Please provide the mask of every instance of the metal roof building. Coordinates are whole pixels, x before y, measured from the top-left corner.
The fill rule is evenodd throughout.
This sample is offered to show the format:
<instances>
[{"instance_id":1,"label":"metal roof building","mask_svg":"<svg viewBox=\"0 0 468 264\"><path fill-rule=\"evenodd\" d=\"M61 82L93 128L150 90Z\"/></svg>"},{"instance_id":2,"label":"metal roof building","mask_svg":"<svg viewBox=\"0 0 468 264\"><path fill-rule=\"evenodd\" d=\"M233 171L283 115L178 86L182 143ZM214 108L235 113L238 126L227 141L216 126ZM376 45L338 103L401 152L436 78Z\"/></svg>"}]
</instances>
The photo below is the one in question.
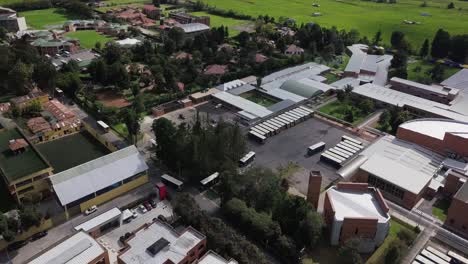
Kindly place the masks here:
<instances>
[{"instance_id":1,"label":"metal roof building","mask_svg":"<svg viewBox=\"0 0 468 264\"><path fill-rule=\"evenodd\" d=\"M210 27L204 24L200 23L190 23L188 24L181 24L176 27L178 27L182 29L186 34L198 32L202 31L206 31L210 29Z\"/></svg>"},{"instance_id":2,"label":"metal roof building","mask_svg":"<svg viewBox=\"0 0 468 264\"><path fill-rule=\"evenodd\" d=\"M305 98L310 98L318 95L324 92L320 89L314 86L300 81L292 80L287 80L289 81L285 81L281 86L281 89L295 94L301 96ZM316 82L311 80L310 80L310 82Z\"/></svg>"},{"instance_id":3,"label":"metal roof building","mask_svg":"<svg viewBox=\"0 0 468 264\"><path fill-rule=\"evenodd\" d=\"M238 264L238 262L237 261L233 259L227 260L225 259L221 256L214 252L215 251L210 250L202 257L198 260L198 264Z\"/></svg>"},{"instance_id":4,"label":"metal roof building","mask_svg":"<svg viewBox=\"0 0 468 264\"><path fill-rule=\"evenodd\" d=\"M140 173L145 172L148 168L143 156L139 153L136 147L133 145L72 168L51 176L50 179L53 188L61 204L64 206L81 199L89 195L119 183Z\"/></svg>"},{"instance_id":5,"label":"metal roof building","mask_svg":"<svg viewBox=\"0 0 468 264\"><path fill-rule=\"evenodd\" d=\"M64 263L71 264L77 264L98 263L100 256L103 260L108 252L95 240L89 235L83 232L79 232L54 245L29 262L29 264L60 264Z\"/></svg>"},{"instance_id":6,"label":"metal roof building","mask_svg":"<svg viewBox=\"0 0 468 264\"><path fill-rule=\"evenodd\" d=\"M245 117L264 117L269 115L273 113L273 112L264 107L257 104L253 102L243 98L239 96L233 95L227 92L220 92L212 95L213 97L228 104L241 110L241 112L245 112L249 115Z\"/></svg>"},{"instance_id":7,"label":"metal roof building","mask_svg":"<svg viewBox=\"0 0 468 264\"><path fill-rule=\"evenodd\" d=\"M442 82L441 85L459 89L462 90L468 90L468 69L463 69L458 72Z\"/></svg>"}]
</instances>

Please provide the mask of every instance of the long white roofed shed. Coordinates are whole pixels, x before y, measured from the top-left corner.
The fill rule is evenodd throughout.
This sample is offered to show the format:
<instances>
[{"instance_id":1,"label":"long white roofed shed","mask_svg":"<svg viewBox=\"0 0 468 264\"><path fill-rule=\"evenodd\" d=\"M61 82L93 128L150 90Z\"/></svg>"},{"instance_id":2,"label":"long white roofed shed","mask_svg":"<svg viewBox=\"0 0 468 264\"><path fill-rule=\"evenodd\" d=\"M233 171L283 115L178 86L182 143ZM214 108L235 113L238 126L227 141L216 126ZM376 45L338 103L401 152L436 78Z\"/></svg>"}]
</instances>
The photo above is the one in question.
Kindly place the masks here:
<instances>
[{"instance_id":1,"label":"long white roofed shed","mask_svg":"<svg viewBox=\"0 0 468 264\"><path fill-rule=\"evenodd\" d=\"M56 174L50 177L53 188L61 204L64 206L112 185L123 181L147 170L148 168L143 156L139 153L136 147L132 145L126 148L114 152L107 155L88 162Z\"/></svg>"}]
</instances>

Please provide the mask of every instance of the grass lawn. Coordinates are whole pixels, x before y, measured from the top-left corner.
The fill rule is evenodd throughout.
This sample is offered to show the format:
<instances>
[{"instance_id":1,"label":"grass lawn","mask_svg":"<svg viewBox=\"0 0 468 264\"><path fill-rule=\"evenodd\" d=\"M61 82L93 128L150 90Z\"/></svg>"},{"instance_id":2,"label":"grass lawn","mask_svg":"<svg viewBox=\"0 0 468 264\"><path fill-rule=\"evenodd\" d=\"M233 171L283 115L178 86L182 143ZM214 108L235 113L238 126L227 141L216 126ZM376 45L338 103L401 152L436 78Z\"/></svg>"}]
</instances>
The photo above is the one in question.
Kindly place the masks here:
<instances>
[{"instance_id":1,"label":"grass lawn","mask_svg":"<svg viewBox=\"0 0 468 264\"><path fill-rule=\"evenodd\" d=\"M279 101L269 97L267 97L258 93L259 92L252 91L241 94L240 96L261 106L268 107L278 102L280 102Z\"/></svg>"},{"instance_id":2,"label":"grass lawn","mask_svg":"<svg viewBox=\"0 0 468 264\"><path fill-rule=\"evenodd\" d=\"M26 3L30 3L39 2L36 0L0 0L0 6L2 6L6 7L12 4L16 4L26 2Z\"/></svg>"},{"instance_id":3,"label":"grass lawn","mask_svg":"<svg viewBox=\"0 0 468 264\"><path fill-rule=\"evenodd\" d=\"M89 49L94 47L96 43L96 42L100 42L103 45L113 39L113 38L100 34L93 30L81 30L83 31L69 32L64 35L70 38L74 38L80 40L80 45L85 48Z\"/></svg>"},{"instance_id":4,"label":"grass lawn","mask_svg":"<svg viewBox=\"0 0 468 264\"><path fill-rule=\"evenodd\" d=\"M423 83L427 83L431 81L430 75L429 71L433 68L434 68L435 64L419 60L417 61L408 63L407 71L408 73L408 79L414 81L420 82ZM443 66L445 70L444 73L444 80L456 73L461 69L445 66Z\"/></svg>"},{"instance_id":5,"label":"grass lawn","mask_svg":"<svg viewBox=\"0 0 468 264\"><path fill-rule=\"evenodd\" d=\"M334 117L340 120L344 120L345 116L346 110L350 106L353 112L354 121L351 123L354 125L358 124L364 120L368 115L367 115L363 113L357 108L345 102L340 102L337 100L323 106L318 110L323 113Z\"/></svg>"},{"instance_id":6,"label":"grass lawn","mask_svg":"<svg viewBox=\"0 0 468 264\"><path fill-rule=\"evenodd\" d=\"M323 75L326 78L328 79L325 81L325 83L330 84L338 80L339 78L338 76L329 72Z\"/></svg>"},{"instance_id":7,"label":"grass lawn","mask_svg":"<svg viewBox=\"0 0 468 264\"><path fill-rule=\"evenodd\" d=\"M51 9L46 9L27 11L19 13L19 16L25 16L27 25L35 29L43 29L47 26L58 25L62 26L67 20L78 19L79 17L68 14L63 11L64 10L53 8L49 8Z\"/></svg>"},{"instance_id":8,"label":"grass lawn","mask_svg":"<svg viewBox=\"0 0 468 264\"><path fill-rule=\"evenodd\" d=\"M71 135L52 141L40 144L37 146L40 151L49 161L54 169L54 174L76 166L108 154L110 152L103 145L86 132L82 132ZM64 155L63 151L60 151L63 146L66 146L67 153L71 155Z\"/></svg>"},{"instance_id":9,"label":"grass lawn","mask_svg":"<svg viewBox=\"0 0 468 264\"><path fill-rule=\"evenodd\" d=\"M120 123L118 124L110 126L113 128L111 129L113 129L121 136L125 138L129 137L128 136L128 130L125 124L124 123Z\"/></svg>"},{"instance_id":10,"label":"grass lawn","mask_svg":"<svg viewBox=\"0 0 468 264\"><path fill-rule=\"evenodd\" d=\"M442 221L445 221L447 217L448 210L450 206L451 201L447 199L439 199L433 204L432 213L432 214Z\"/></svg>"},{"instance_id":11,"label":"grass lawn","mask_svg":"<svg viewBox=\"0 0 468 264\"><path fill-rule=\"evenodd\" d=\"M388 249L393 243L396 239L398 239L397 235L400 230L406 229L409 231L416 237L417 234L410 228L407 226L402 224L398 221L391 219L390 222L390 230L388 235L381 246L376 250L368 260L365 264L377 264L384 263L384 261L385 255Z\"/></svg>"},{"instance_id":12,"label":"grass lawn","mask_svg":"<svg viewBox=\"0 0 468 264\"><path fill-rule=\"evenodd\" d=\"M201 0L206 3L218 8L227 10L231 9L251 16L268 15L278 18L282 16L294 18L299 23L314 22L326 27L335 26L339 29L357 29L361 34L372 38L377 31L382 30L384 41L388 43L393 30L398 30L404 32L414 48L420 47L425 38L432 39L436 31L441 27L453 34L465 34L468 26L468 2L454 1L456 8L448 10L447 6L452 0L427 0L428 7L421 7L422 0L398 0L396 4L377 3L373 1L351 0L320 0L315 2L321 4L320 8L311 6L314 1L302 0L291 1L277 0ZM420 25L405 25L402 20L410 20L420 22ZM322 13L321 17L311 17L314 12ZM424 12L428 13L432 16L420 16ZM461 6L462 10L458 10Z\"/></svg>"},{"instance_id":13,"label":"grass lawn","mask_svg":"<svg viewBox=\"0 0 468 264\"><path fill-rule=\"evenodd\" d=\"M210 23L211 27L227 26L229 31L229 36L234 36L238 35L241 31L235 28L237 27L245 25L251 23L251 21L235 19L231 18L225 17L209 14L205 12L194 12L190 14L192 14L196 16L210 16Z\"/></svg>"},{"instance_id":14,"label":"grass lawn","mask_svg":"<svg viewBox=\"0 0 468 264\"><path fill-rule=\"evenodd\" d=\"M122 7L135 7L133 8L141 7L145 4L144 3L140 3L124 4L119 4L115 3L117 4L110 4L107 6L96 8L95 10L102 12L106 12L111 9Z\"/></svg>"}]
</instances>

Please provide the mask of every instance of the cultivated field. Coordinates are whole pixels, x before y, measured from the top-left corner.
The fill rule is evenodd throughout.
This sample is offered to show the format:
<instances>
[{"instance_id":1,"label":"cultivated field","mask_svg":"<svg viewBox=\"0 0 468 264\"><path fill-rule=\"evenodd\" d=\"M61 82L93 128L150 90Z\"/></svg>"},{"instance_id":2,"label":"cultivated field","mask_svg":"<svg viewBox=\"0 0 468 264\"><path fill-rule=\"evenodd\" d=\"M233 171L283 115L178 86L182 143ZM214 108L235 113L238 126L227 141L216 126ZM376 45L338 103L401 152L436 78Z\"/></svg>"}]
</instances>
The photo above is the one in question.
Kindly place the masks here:
<instances>
[{"instance_id":1,"label":"cultivated field","mask_svg":"<svg viewBox=\"0 0 468 264\"><path fill-rule=\"evenodd\" d=\"M196 16L210 16L210 23L211 27L218 27L222 25L228 27L230 36L235 36L239 34L240 32L240 28L245 26L252 22L249 21L236 19L209 14L205 12L194 12L190 14L192 14Z\"/></svg>"},{"instance_id":2,"label":"cultivated field","mask_svg":"<svg viewBox=\"0 0 468 264\"><path fill-rule=\"evenodd\" d=\"M304 0L287 1L283 0L202 0L207 4L226 10L230 9L254 16L267 14L278 18L282 16L296 19L298 23L314 22L327 27L336 26L340 29L357 29L362 34L371 38L379 28L383 32L384 40L388 42L392 31L399 30L404 31L414 47L419 47L426 37L432 39L438 28L443 28L454 34L468 33L468 2L458 1L453 1L456 7L455 9L446 9L451 0L426 0L428 7L420 7L424 0L397 0L397 4L377 3L369 1L355 0L316 0L312 1ZM403 20L419 21L421 25L412 25L404 24ZM320 12L323 16L311 17L314 12ZM318 3L321 7L313 7L312 3ZM427 13L431 16L422 16L421 13ZM463 10L458 10L459 6Z\"/></svg>"},{"instance_id":3,"label":"cultivated field","mask_svg":"<svg viewBox=\"0 0 468 264\"><path fill-rule=\"evenodd\" d=\"M43 29L47 26L51 26L56 25L62 26L65 21L70 20L78 18L68 14L64 13L61 9L51 8L49 9L36 10L30 11L20 12L18 15L26 17L26 22L29 28L38 29Z\"/></svg>"},{"instance_id":4,"label":"cultivated field","mask_svg":"<svg viewBox=\"0 0 468 264\"><path fill-rule=\"evenodd\" d=\"M85 48L89 49L95 47L96 42L100 42L103 45L109 41L113 38L100 34L93 30L81 30L83 31L70 32L65 34L65 36L72 38L74 38L80 40L80 45Z\"/></svg>"}]
</instances>

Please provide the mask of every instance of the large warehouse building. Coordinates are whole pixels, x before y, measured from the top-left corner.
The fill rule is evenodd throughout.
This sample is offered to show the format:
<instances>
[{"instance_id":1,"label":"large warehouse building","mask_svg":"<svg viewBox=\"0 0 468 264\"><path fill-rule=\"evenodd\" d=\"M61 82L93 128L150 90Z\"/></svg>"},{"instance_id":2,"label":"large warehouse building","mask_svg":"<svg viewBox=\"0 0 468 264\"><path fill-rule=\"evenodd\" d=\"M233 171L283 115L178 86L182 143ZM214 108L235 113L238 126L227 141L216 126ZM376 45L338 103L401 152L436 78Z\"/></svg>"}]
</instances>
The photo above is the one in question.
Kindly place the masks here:
<instances>
[{"instance_id":1,"label":"large warehouse building","mask_svg":"<svg viewBox=\"0 0 468 264\"><path fill-rule=\"evenodd\" d=\"M51 184L60 203L69 215L82 212L94 205L98 205L108 201L148 182L147 165L143 157L138 151L134 145L117 151L59 173L50 177ZM75 187L80 185L80 189Z\"/></svg>"}]
</instances>

